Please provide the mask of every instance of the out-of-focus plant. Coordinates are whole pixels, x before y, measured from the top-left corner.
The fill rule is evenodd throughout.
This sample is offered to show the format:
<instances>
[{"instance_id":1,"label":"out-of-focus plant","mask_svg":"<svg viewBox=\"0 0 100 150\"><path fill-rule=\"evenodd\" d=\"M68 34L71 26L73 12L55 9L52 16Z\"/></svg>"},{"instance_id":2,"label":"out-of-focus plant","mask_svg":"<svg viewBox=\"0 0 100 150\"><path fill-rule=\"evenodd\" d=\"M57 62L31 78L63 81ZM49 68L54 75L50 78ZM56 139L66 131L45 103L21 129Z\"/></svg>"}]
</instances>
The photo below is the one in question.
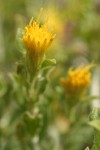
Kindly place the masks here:
<instances>
[{"instance_id":1,"label":"out-of-focus plant","mask_svg":"<svg viewBox=\"0 0 100 150\"><path fill-rule=\"evenodd\" d=\"M90 115L90 120L89 125L90 125L94 128L95 132L93 146L91 150L99 150L100 148L100 109L98 108L94 108ZM89 150L89 148L85 149L88 150Z\"/></svg>"},{"instance_id":2,"label":"out-of-focus plant","mask_svg":"<svg viewBox=\"0 0 100 150\"><path fill-rule=\"evenodd\" d=\"M71 68L68 73L68 77L65 79L61 79L61 82L64 86L69 95L78 95L78 97L84 93L89 85L91 80L91 75L89 71L89 70L92 66L93 65L88 65L90 66L87 66L83 68L81 66L77 68L77 69L73 71Z\"/></svg>"},{"instance_id":3,"label":"out-of-focus plant","mask_svg":"<svg viewBox=\"0 0 100 150\"><path fill-rule=\"evenodd\" d=\"M7 130L7 132L11 125L12 131L10 134L14 134L11 137L11 138L16 135L19 140L22 149L34 148L34 144L32 144L32 139L35 135L37 138L41 137L42 132L41 130L45 125L46 127L45 119L46 119L45 115L47 115L45 109L45 102L41 102L45 100L45 97L41 95L44 93L49 77L48 73L51 67L52 66L56 63L54 59L50 60L51 59L46 59L45 52L45 50L49 47L53 40L55 35L52 32L48 31L47 24L40 25L39 16L35 22L32 18L28 26L26 26L24 31L19 30L17 35L22 54L22 59L21 61L17 63L17 74L13 73L10 73L9 78L10 76L11 84L10 95L7 95L8 90L4 89L9 85L4 85L7 83L2 81L2 76L1 79L1 98L4 99L6 95L7 96L11 96L11 100L13 100L17 104L17 108L14 109L16 110L12 110L14 114L9 118L8 123ZM6 147L12 148L10 146L14 147L13 146L13 139L11 144L10 141L3 145L2 143L1 147L2 149L6 149ZM2 132L6 129L4 127L1 133L1 138L3 139L4 138L4 143L6 142L6 138L3 137L8 136L7 139L10 135L9 134ZM3 125L2 113L1 116L1 130ZM16 107L14 103L14 106ZM15 129L16 126L16 131Z\"/></svg>"},{"instance_id":4,"label":"out-of-focus plant","mask_svg":"<svg viewBox=\"0 0 100 150\"><path fill-rule=\"evenodd\" d=\"M88 149L92 147L93 135L93 130L90 126L95 127L95 137L94 141L93 150L99 150L99 141L100 137L99 130L100 122L99 111L100 109L93 111L90 116L90 123L88 120L88 116L91 111L91 104L92 100L96 99L96 96L91 96L89 90L90 85L92 78L92 67L95 65L86 65L90 61L86 58L88 55L88 49L90 55L90 47L93 48L93 52L94 54L94 47L92 47L95 43L97 37L90 34L90 28L87 28L88 24L85 25L86 17L91 20L91 18L89 15L89 10L91 7L90 1L86 3L82 1L81 4L77 1L71 1L69 0L66 6L66 1L59 2L61 5L57 11L59 10L62 12L63 23L58 17L61 13L53 13L55 8L50 6L49 10L44 12L44 13L48 12L46 19L42 18L41 12L37 18L37 19L32 18L29 23L24 30L19 28L16 36L17 40L17 45L19 49L19 54L20 60L16 62L16 72L12 72L7 75L2 73L0 75L0 145L0 150L66 150L84 150L88 145ZM47 59L46 54L47 50L55 39L55 33L52 29L56 31L60 35L59 39L56 44L57 46L52 47L52 51L55 51L56 55L53 56L57 58L57 67L55 59ZM95 57L91 51L90 60L94 60L98 63L98 57L99 56ZM67 78L61 78L65 73L67 69ZM53 52L49 55L50 51L47 56L52 56ZM88 14L88 16L84 11L84 7ZM93 14L94 17L94 10L90 10ZM79 57L84 57L85 61ZM82 67L81 63L86 64ZM29 14L27 14L27 20ZM91 28L92 33L93 28ZM95 29L98 31L98 28ZM23 5L26 3L22 3ZM74 66L76 69L74 70ZM53 17L50 19L48 18Z\"/></svg>"}]
</instances>

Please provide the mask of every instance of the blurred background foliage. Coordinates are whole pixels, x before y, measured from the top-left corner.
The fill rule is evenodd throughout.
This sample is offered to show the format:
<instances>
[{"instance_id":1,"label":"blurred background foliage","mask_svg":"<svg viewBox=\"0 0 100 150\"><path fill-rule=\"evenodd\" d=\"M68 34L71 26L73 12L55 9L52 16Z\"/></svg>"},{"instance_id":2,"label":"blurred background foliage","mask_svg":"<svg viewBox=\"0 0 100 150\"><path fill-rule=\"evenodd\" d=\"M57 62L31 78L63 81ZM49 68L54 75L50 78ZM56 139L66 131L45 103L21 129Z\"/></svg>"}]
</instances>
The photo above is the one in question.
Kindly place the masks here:
<instances>
[{"instance_id":1,"label":"blurred background foliage","mask_svg":"<svg viewBox=\"0 0 100 150\"><path fill-rule=\"evenodd\" d=\"M80 150L80 146L82 150L88 145L92 145L91 141L93 138L93 133L92 129L88 129L85 124L81 125L84 127L79 131L80 124L77 124L76 129L73 128L70 134L68 139L64 140L66 136L62 133L67 131L69 125L65 116L64 117L65 105L66 105L64 101L61 102L57 96L57 91L62 95L61 99L64 99L62 92L62 89L59 88L60 82L60 77L65 76L68 69L72 66L76 67L81 64L87 65L92 62L96 64L93 74L93 78L90 89L88 91L91 95L100 96L100 0L53 0L16 0L18 1L10 0L0 0L0 70L4 77L0 76L0 100L0 116L4 116L7 120L3 119L2 121L5 126L1 127L4 128L10 120L11 127L8 126L7 130L3 130L3 134L6 140L2 139L5 145L4 150L12 150L11 140L16 142L12 144L18 145L14 136L9 134L15 133L13 124L17 121L13 122L14 117L19 115L21 111L20 107L11 119L10 118L14 111L18 106L15 101L18 103L23 103L23 101L18 100L26 96L24 87L17 85L14 78L10 75L11 79L10 81L6 73L16 70L16 63L20 58L20 47L17 42L16 35L18 28L24 28L29 21L31 17L36 18L40 12L40 8L43 8L43 15L40 19L42 23L45 19L48 23L48 27L52 28L53 32L56 33L56 38L53 44L46 53L48 58L54 58L58 61L55 69L52 73L51 80L52 91L49 86L44 93L50 102L50 107L52 107L53 114L52 119L55 115L57 120L54 120L62 135L61 139L64 147L60 147L60 150L65 150L66 145L69 146L69 150ZM100 99L98 99L91 105L100 105ZM51 150L52 148L53 141L47 137L44 146L48 140L50 140ZM52 129L51 137L55 138L53 134L53 129L56 133L56 128ZM79 143L78 147L75 148L75 143ZM18 95L20 92L20 88L22 89L22 93ZM43 146L43 150L47 150L47 145L45 149ZM15 145L14 149L19 150ZM90 111L90 107L86 110ZM83 138L81 137L82 133L84 136ZM16 100L12 102L13 98ZM73 140L73 135L77 135L75 136ZM63 129L65 125L65 130ZM12 132L10 131L12 127ZM86 140L84 138L86 135ZM87 120L84 116L84 119ZM16 81L20 79L16 79ZM47 105L45 102L45 106ZM7 146L7 142L9 143ZM84 113L88 114L87 112ZM55 90L55 96L54 92ZM63 128L60 127L63 126ZM84 143L84 145L81 144Z\"/></svg>"}]
</instances>

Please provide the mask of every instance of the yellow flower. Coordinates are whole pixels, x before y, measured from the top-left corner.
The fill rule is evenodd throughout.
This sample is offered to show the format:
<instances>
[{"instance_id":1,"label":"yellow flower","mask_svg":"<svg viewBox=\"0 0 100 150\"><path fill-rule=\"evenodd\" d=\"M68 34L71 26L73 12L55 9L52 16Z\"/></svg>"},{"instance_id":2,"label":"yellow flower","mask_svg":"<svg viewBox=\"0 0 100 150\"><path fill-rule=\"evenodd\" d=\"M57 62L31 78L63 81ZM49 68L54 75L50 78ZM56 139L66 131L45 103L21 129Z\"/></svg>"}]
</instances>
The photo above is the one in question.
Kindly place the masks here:
<instances>
[{"instance_id":1,"label":"yellow flower","mask_svg":"<svg viewBox=\"0 0 100 150\"><path fill-rule=\"evenodd\" d=\"M50 46L55 36L52 32L48 30L47 25L45 22L43 25L40 25L39 20L40 15L36 21L33 20L33 18L30 20L29 25L26 26L25 29L23 37L23 42L27 50L27 55L26 53L28 67L29 71L36 70L41 63L42 62L45 50Z\"/></svg>"},{"instance_id":2,"label":"yellow flower","mask_svg":"<svg viewBox=\"0 0 100 150\"><path fill-rule=\"evenodd\" d=\"M25 27L25 34L23 36L23 41L27 49L34 54L40 54L44 52L51 44L54 38L54 34L52 32L48 31L47 26L47 25L45 22L41 27L39 24L38 20L34 21L33 18L32 18L28 26Z\"/></svg>"},{"instance_id":3,"label":"yellow flower","mask_svg":"<svg viewBox=\"0 0 100 150\"><path fill-rule=\"evenodd\" d=\"M70 69L66 78L67 79L63 79L62 77L61 82L62 84L65 88L68 94L80 94L84 92L86 90L90 83L91 79L91 77L90 68L94 66L93 65L89 65L85 67L80 66L76 69L75 70L71 69Z\"/></svg>"}]
</instances>

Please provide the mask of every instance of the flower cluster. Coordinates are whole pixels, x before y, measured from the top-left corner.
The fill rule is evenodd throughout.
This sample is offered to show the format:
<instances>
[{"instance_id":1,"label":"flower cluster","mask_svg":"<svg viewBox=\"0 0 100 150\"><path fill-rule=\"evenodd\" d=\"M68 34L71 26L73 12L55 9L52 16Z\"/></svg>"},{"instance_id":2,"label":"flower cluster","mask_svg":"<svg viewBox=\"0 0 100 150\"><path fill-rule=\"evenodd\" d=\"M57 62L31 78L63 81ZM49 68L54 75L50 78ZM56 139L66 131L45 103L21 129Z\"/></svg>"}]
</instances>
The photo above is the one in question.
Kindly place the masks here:
<instances>
[{"instance_id":1,"label":"flower cluster","mask_svg":"<svg viewBox=\"0 0 100 150\"><path fill-rule=\"evenodd\" d=\"M85 91L89 85L91 80L91 75L90 71L89 71L92 66L93 65L89 65L85 67L80 66L76 69L75 70L71 69L70 69L66 78L67 79L63 79L62 77L61 82L62 84L65 88L68 94L79 93L81 93Z\"/></svg>"},{"instance_id":2,"label":"flower cluster","mask_svg":"<svg viewBox=\"0 0 100 150\"><path fill-rule=\"evenodd\" d=\"M54 38L54 34L53 33L48 31L47 26L47 24L46 23L41 26L40 26L38 21L33 21L33 18L32 18L28 26L25 27L25 33L23 37L23 41L27 49L35 55L35 54L37 55L43 53L51 44Z\"/></svg>"},{"instance_id":3,"label":"flower cluster","mask_svg":"<svg viewBox=\"0 0 100 150\"><path fill-rule=\"evenodd\" d=\"M50 46L55 36L51 31L48 31L47 25L45 22L44 24L40 26L38 19L36 21L32 20L34 19L32 18L29 23L30 24L25 27L25 32L22 39L23 39L23 42L27 50L26 58L27 62L26 65L27 63L27 67L29 71L29 72L34 73L32 72L36 72L36 71L41 64L42 60L43 62L44 54L45 50Z\"/></svg>"}]
</instances>

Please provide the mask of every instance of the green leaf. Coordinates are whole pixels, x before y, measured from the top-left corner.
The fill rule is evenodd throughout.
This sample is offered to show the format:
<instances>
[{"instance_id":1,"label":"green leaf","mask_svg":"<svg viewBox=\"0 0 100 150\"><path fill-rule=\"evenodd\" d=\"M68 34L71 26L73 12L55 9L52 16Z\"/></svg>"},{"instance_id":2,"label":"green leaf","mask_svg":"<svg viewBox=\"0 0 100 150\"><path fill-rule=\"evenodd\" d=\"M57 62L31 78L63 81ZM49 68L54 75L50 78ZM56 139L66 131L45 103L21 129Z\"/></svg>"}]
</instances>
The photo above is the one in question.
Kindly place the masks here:
<instances>
[{"instance_id":1,"label":"green leaf","mask_svg":"<svg viewBox=\"0 0 100 150\"><path fill-rule=\"evenodd\" d=\"M93 150L100 150L100 131L96 130L95 130L94 143L92 149Z\"/></svg>"},{"instance_id":2,"label":"green leaf","mask_svg":"<svg viewBox=\"0 0 100 150\"><path fill-rule=\"evenodd\" d=\"M26 49L24 47L22 39L24 32L21 28L18 28L16 36L17 45L19 49L20 52L24 54L26 53Z\"/></svg>"},{"instance_id":3,"label":"green leaf","mask_svg":"<svg viewBox=\"0 0 100 150\"><path fill-rule=\"evenodd\" d=\"M56 65L56 60L54 59L45 59L43 62L41 67L43 68L52 66Z\"/></svg>"},{"instance_id":4,"label":"green leaf","mask_svg":"<svg viewBox=\"0 0 100 150\"><path fill-rule=\"evenodd\" d=\"M26 127L26 129L29 135L33 136L39 132L42 124L42 116L38 114L37 115L33 115L28 112L26 112L23 117L24 117L23 120Z\"/></svg>"},{"instance_id":5,"label":"green leaf","mask_svg":"<svg viewBox=\"0 0 100 150\"><path fill-rule=\"evenodd\" d=\"M90 115L90 120L92 121L89 121L93 123L91 123L94 128L95 126L95 130L94 143L92 149L93 150L100 150L100 108L94 108L91 114Z\"/></svg>"},{"instance_id":6,"label":"green leaf","mask_svg":"<svg viewBox=\"0 0 100 150\"><path fill-rule=\"evenodd\" d=\"M99 131L100 131L100 120L93 120L95 121L90 121L89 124L90 125Z\"/></svg>"},{"instance_id":7,"label":"green leaf","mask_svg":"<svg viewBox=\"0 0 100 150\"><path fill-rule=\"evenodd\" d=\"M44 92L46 88L46 86L48 82L46 78L43 78L43 79L39 81L38 90L39 95L40 94Z\"/></svg>"},{"instance_id":8,"label":"green leaf","mask_svg":"<svg viewBox=\"0 0 100 150\"><path fill-rule=\"evenodd\" d=\"M100 120L100 108L94 108L89 117L90 119L90 121L96 120Z\"/></svg>"}]
</instances>

